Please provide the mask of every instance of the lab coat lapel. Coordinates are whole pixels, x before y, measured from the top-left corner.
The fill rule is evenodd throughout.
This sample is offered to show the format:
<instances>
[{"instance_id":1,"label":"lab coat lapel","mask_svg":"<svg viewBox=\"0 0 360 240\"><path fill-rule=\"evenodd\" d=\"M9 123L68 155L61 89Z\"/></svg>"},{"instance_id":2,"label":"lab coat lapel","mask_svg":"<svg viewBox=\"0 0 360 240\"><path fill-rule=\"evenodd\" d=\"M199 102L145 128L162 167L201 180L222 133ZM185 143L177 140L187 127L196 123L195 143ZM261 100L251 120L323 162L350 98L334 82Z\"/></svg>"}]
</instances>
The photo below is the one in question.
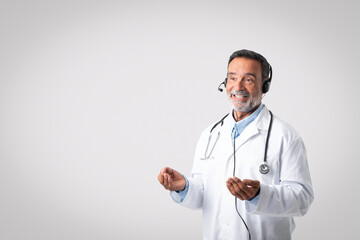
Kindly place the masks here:
<instances>
[{"instance_id":1,"label":"lab coat lapel","mask_svg":"<svg viewBox=\"0 0 360 240\"><path fill-rule=\"evenodd\" d=\"M247 141L254 136L260 133L256 125L256 122L254 121L248 125L240 135L240 136L235 139L235 147L236 151Z\"/></svg>"},{"instance_id":2,"label":"lab coat lapel","mask_svg":"<svg viewBox=\"0 0 360 240\"><path fill-rule=\"evenodd\" d=\"M253 137L258 134L263 130L267 130L269 119L269 114L268 110L265 105L259 114L259 115L253 122L249 124L235 141L235 149L236 151L246 142ZM229 116L225 119L224 123L223 134L225 139L223 140L225 143L224 152L228 153L229 159L233 156L233 140L231 136L231 133L235 123L235 122L234 118L233 120L232 111Z\"/></svg>"},{"instance_id":3,"label":"lab coat lapel","mask_svg":"<svg viewBox=\"0 0 360 240\"><path fill-rule=\"evenodd\" d=\"M229 159L232 158L234 150L233 145L233 139L231 135L233 127L234 127L235 121L233 117L231 112L229 118L225 119L225 124L223 130L225 134L223 141L225 142L224 147L225 152L228 153ZM252 137L257 134L259 133L259 131L256 124L257 120L256 118L253 122L248 125L240 135L240 136L236 138L235 143L235 147L236 151L247 141Z\"/></svg>"},{"instance_id":4,"label":"lab coat lapel","mask_svg":"<svg viewBox=\"0 0 360 240\"><path fill-rule=\"evenodd\" d=\"M253 122L249 124L235 141L235 147L236 151L246 142L253 137L258 134L260 134L261 129L262 130L267 130L267 126L270 118L268 110L265 105L257 117Z\"/></svg>"},{"instance_id":5,"label":"lab coat lapel","mask_svg":"<svg viewBox=\"0 0 360 240\"><path fill-rule=\"evenodd\" d=\"M233 141L231 134L235 123L235 121L233 118L232 113L231 111L229 115L225 120L223 130L224 133L223 136L224 145L223 145L225 156L229 156L229 158L232 157L233 153L233 145L232 141Z\"/></svg>"}]
</instances>

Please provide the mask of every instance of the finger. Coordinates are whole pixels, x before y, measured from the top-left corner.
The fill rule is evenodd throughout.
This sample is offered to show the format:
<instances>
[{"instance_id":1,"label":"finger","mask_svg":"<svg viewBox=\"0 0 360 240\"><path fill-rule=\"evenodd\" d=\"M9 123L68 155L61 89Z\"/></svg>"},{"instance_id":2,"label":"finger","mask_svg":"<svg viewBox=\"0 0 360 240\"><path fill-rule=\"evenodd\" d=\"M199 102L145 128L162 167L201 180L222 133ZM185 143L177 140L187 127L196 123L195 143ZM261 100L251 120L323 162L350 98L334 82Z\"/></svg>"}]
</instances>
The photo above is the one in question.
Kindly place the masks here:
<instances>
[{"instance_id":1,"label":"finger","mask_svg":"<svg viewBox=\"0 0 360 240\"><path fill-rule=\"evenodd\" d=\"M172 175L171 177L168 173L167 175L168 187L169 190L172 190L173 188L173 184L174 186L173 182Z\"/></svg>"},{"instance_id":2,"label":"finger","mask_svg":"<svg viewBox=\"0 0 360 240\"><path fill-rule=\"evenodd\" d=\"M171 185L173 181L171 176L168 174L167 173L167 178L169 185Z\"/></svg>"},{"instance_id":3,"label":"finger","mask_svg":"<svg viewBox=\"0 0 360 240\"><path fill-rule=\"evenodd\" d=\"M171 174L172 173L172 169L169 167L165 167L163 168L162 168L160 173L162 174L167 173Z\"/></svg>"},{"instance_id":4,"label":"finger","mask_svg":"<svg viewBox=\"0 0 360 240\"><path fill-rule=\"evenodd\" d=\"M233 195L241 200L245 200L243 195L239 193L236 189L234 184L231 184L232 193Z\"/></svg>"},{"instance_id":5,"label":"finger","mask_svg":"<svg viewBox=\"0 0 360 240\"><path fill-rule=\"evenodd\" d=\"M231 180L227 180L226 185L228 189L231 194L237 197L236 194L236 192L233 186L232 185Z\"/></svg>"},{"instance_id":6,"label":"finger","mask_svg":"<svg viewBox=\"0 0 360 240\"><path fill-rule=\"evenodd\" d=\"M241 182L243 182L245 186L243 190L248 196L248 199L251 199L255 197L259 194L260 190L260 182L257 180L253 180L245 179Z\"/></svg>"},{"instance_id":7,"label":"finger","mask_svg":"<svg viewBox=\"0 0 360 240\"><path fill-rule=\"evenodd\" d=\"M167 167L166 171L167 170L166 172L170 175L172 175L174 171L172 168L168 167Z\"/></svg>"},{"instance_id":8,"label":"finger","mask_svg":"<svg viewBox=\"0 0 360 240\"><path fill-rule=\"evenodd\" d=\"M167 173L165 173L163 174L164 180L164 184L163 184L165 189L169 189L170 185L169 182L169 178Z\"/></svg>"},{"instance_id":9,"label":"finger","mask_svg":"<svg viewBox=\"0 0 360 240\"><path fill-rule=\"evenodd\" d=\"M260 186L260 182L256 180L244 179L241 181L248 186L254 187L257 188Z\"/></svg>"},{"instance_id":10,"label":"finger","mask_svg":"<svg viewBox=\"0 0 360 240\"><path fill-rule=\"evenodd\" d=\"M158 176L158 181L161 182L159 183L163 185L164 181L164 177L162 173L161 172Z\"/></svg>"},{"instance_id":11,"label":"finger","mask_svg":"<svg viewBox=\"0 0 360 240\"><path fill-rule=\"evenodd\" d=\"M251 198L251 197L254 193L254 191L252 187L249 187L240 180L235 180L236 186L237 191L241 192L242 195L244 199L248 199Z\"/></svg>"},{"instance_id":12,"label":"finger","mask_svg":"<svg viewBox=\"0 0 360 240\"><path fill-rule=\"evenodd\" d=\"M241 180L235 177L234 177L233 181L233 185L235 190L237 194L241 196L240 200L244 200L248 199L247 193L243 190L245 185L243 184Z\"/></svg>"},{"instance_id":13,"label":"finger","mask_svg":"<svg viewBox=\"0 0 360 240\"><path fill-rule=\"evenodd\" d=\"M244 190L249 196L251 198L255 197L258 192L260 188L260 182L256 180L253 180L245 179L241 182L243 182L245 186L246 184L246 191L244 188Z\"/></svg>"},{"instance_id":14,"label":"finger","mask_svg":"<svg viewBox=\"0 0 360 240\"><path fill-rule=\"evenodd\" d=\"M242 200L246 200L250 198L250 197L246 191L244 191L246 187L246 185L242 183L242 181L238 178L234 177L233 179L233 183L232 184L237 196Z\"/></svg>"},{"instance_id":15,"label":"finger","mask_svg":"<svg viewBox=\"0 0 360 240\"><path fill-rule=\"evenodd\" d=\"M244 194L241 193L241 191L239 191L239 187L238 187L236 182L233 180L235 179L229 178L227 182L227 186L231 194L238 198L242 200L244 200Z\"/></svg>"}]
</instances>

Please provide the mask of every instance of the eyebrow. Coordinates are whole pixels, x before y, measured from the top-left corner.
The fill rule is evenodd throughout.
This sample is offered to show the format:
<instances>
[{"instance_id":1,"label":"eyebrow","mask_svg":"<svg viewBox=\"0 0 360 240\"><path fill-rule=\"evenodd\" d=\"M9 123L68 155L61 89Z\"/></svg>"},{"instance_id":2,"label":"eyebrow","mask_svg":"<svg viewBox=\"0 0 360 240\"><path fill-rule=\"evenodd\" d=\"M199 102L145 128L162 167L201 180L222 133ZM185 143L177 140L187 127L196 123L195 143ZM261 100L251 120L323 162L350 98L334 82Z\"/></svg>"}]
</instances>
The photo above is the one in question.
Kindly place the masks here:
<instances>
[{"instance_id":1,"label":"eyebrow","mask_svg":"<svg viewBox=\"0 0 360 240\"><path fill-rule=\"evenodd\" d=\"M256 75L253 73L250 72L246 73L245 72L244 76L254 76L252 77L256 78ZM228 75L234 75L237 73L231 72L229 72Z\"/></svg>"}]
</instances>

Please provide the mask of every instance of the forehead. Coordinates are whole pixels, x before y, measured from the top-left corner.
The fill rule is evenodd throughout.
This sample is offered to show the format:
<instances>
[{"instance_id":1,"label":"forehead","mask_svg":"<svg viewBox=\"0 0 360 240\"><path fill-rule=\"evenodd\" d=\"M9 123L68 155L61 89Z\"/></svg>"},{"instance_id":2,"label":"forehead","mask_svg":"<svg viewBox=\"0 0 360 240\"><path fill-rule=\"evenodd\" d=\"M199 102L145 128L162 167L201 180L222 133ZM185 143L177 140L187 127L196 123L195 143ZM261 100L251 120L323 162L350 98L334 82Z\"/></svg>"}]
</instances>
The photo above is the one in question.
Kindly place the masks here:
<instances>
[{"instance_id":1,"label":"forehead","mask_svg":"<svg viewBox=\"0 0 360 240\"><path fill-rule=\"evenodd\" d=\"M241 57L242 58L234 58L230 63L228 67L228 72L231 73L240 73L247 72L255 74L261 74L262 69L261 64L259 61L252 59L245 58Z\"/></svg>"}]
</instances>

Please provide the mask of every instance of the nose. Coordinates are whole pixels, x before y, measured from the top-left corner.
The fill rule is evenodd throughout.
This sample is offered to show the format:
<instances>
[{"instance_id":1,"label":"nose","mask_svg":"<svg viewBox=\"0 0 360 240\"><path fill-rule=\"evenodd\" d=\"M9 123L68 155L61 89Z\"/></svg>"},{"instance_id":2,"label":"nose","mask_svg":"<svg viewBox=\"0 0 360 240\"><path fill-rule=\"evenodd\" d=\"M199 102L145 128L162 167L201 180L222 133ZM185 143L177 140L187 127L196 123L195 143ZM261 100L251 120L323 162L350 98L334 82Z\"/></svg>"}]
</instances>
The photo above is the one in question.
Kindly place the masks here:
<instances>
[{"instance_id":1,"label":"nose","mask_svg":"<svg viewBox=\"0 0 360 240\"><path fill-rule=\"evenodd\" d=\"M244 84L244 80L243 82L241 78L237 79L237 80L233 82L232 90L237 90L235 91L243 90L245 89Z\"/></svg>"}]
</instances>

